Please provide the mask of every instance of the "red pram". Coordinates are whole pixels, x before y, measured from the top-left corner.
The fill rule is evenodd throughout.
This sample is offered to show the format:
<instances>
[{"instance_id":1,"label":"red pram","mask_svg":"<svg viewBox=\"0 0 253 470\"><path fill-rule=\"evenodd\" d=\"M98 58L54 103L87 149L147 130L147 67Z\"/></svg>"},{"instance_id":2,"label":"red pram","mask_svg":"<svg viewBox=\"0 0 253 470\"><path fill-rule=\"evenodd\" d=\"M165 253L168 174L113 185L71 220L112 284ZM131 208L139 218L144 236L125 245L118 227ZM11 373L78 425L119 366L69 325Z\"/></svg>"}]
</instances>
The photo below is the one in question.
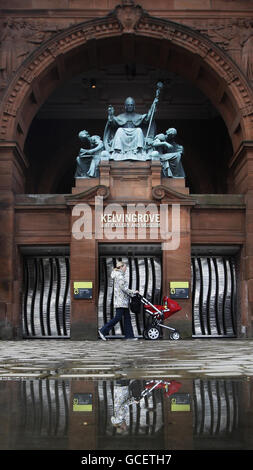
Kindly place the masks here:
<instances>
[{"instance_id":1,"label":"red pram","mask_svg":"<svg viewBox=\"0 0 253 470\"><path fill-rule=\"evenodd\" d=\"M181 310L182 307L175 301L166 296L163 297L163 305L154 305L145 298L141 296L140 300L144 305L144 312L152 317L152 323L148 327L144 329L143 334L143 338L151 340L156 340L160 338L161 332L161 328L165 328L171 330L170 339L175 340L180 339L180 335L179 331L174 328L168 326L163 324L163 321L171 316L175 313Z\"/></svg>"},{"instance_id":2,"label":"red pram","mask_svg":"<svg viewBox=\"0 0 253 470\"><path fill-rule=\"evenodd\" d=\"M178 392L182 385L181 383L176 381L162 380L150 380L152 381L146 383L145 387L145 391L143 393L147 394L147 389L150 393L151 390L158 389L163 389L164 391L165 396L169 397L173 394Z\"/></svg>"}]
</instances>

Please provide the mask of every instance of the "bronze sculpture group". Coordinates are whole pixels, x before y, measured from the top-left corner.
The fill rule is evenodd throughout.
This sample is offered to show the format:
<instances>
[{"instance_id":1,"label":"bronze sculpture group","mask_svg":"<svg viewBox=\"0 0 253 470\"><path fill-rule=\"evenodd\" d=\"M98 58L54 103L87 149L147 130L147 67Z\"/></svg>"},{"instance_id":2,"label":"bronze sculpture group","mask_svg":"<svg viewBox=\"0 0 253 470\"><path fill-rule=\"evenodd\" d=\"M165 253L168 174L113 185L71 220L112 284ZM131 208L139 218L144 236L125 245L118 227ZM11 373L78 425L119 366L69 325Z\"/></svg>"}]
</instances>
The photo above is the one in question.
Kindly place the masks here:
<instances>
[{"instance_id":1,"label":"bronze sculpture group","mask_svg":"<svg viewBox=\"0 0 253 470\"><path fill-rule=\"evenodd\" d=\"M156 96L147 114L139 114L135 112L135 102L132 97L128 97L125 101L125 112L115 117L114 108L110 105L108 108L108 119L105 128L103 139L96 135L92 136L85 130L81 131L78 135L85 148L81 147L77 159L76 173L75 178L90 178L98 177L99 173L99 164L101 160L114 160L118 161L129 160L136 160L140 161L153 160L160 160L164 177L177 178L184 178L185 175L181 160L184 148L175 142L177 132L175 128L170 128L164 133L156 134L156 127L153 118L156 110L160 92L162 87L162 83L158 81L156 93Z\"/></svg>"}]
</instances>

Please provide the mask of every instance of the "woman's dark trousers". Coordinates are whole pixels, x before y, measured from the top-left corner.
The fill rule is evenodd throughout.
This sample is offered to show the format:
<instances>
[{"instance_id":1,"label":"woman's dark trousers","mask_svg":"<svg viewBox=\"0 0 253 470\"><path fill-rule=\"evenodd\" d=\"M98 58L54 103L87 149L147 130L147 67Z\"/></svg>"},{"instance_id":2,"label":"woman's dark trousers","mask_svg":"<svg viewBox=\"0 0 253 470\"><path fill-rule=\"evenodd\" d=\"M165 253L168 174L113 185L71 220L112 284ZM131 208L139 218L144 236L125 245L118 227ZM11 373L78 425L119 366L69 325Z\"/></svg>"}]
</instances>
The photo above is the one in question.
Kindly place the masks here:
<instances>
[{"instance_id":1,"label":"woman's dark trousers","mask_svg":"<svg viewBox=\"0 0 253 470\"><path fill-rule=\"evenodd\" d=\"M115 317L108 322L100 329L101 333L105 336L109 334L110 329L115 325L123 318L124 322L124 330L125 338L133 338L134 336L133 330L131 322L131 318L130 313L128 308L118 307L120 308L116 308L116 313Z\"/></svg>"}]
</instances>

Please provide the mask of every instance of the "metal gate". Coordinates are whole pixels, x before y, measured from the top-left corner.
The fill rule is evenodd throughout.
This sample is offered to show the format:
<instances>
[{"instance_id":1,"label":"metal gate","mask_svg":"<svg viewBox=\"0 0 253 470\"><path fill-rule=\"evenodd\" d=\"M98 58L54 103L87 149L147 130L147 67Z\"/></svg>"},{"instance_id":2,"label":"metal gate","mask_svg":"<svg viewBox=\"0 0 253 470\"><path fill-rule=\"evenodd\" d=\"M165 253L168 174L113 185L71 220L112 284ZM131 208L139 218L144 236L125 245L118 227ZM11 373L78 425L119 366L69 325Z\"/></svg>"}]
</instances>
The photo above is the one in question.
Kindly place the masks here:
<instances>
[{"instance_id":1,"label":"metal gate","mask_svg":"<svg viewBox=\"0 0 253 470\"><path fill-rule=\"evenodd\" d=\"M47 249L48 253L45 253L46 249L41 249L35 254L31 254L29 249L23 250L23 288L22 311L22 329L24 338L66 338L70 337L70 293L69 286L70 278L69 257L68 250L60 250L54 249L54 253Z\"/></svg>"},{"instance_id":2,"label":"metal gate","mask_svg":"<svg viewBox=\"0 0 253 470\"><path fill-rule=\"evenodd\" d=\"M201 254L192 257L192 294L193 328L193 336L202 337L235 337L237 330L236 319L237 315L236 300L236 263L235 256L229 255L215 255L205 256Z\"/></svg>"},{"instance_id":3,"label":"metal gate","mask_svg":"<svg viewBox=\"0 0 253 470\"><path fill-rule=\"evenodd\" d=\"M160 303L162 295L162 266L160 250L160 244L158 248L152 245L148 247L144 245L146 249L151 255L142 254L144 250L143 246L136 245L132 247L122 245L106 248L105 247L100 250L99 296L98 309L98 324L99 329L115 315L113 300L113 282L111 278L112 269L116 266L117 259L121 259L127 266L126 276L128 280L129 289L137 290L147 299L156 304ZM135 337L141 335L149 320L144 314L142 309L141 314L135 314L131 312L131 317ZM119 322L110 332L110 337L123 337L123 323ZM107 250L113 251L117 257L106 253ZM129 256L122 256L123 249Z\"/></svg>"},{"instance_id":4,"label":"metal gate","mask_svg":"<svg viewBox=\"0 0 253 470\"><path fill-rule=\"evenodd\" d=\"M218 438L222 435L230 435L237 429L239 421L239 385L236 381L220 379L221 380L213 379L207 380L195 379L194 382L193 392L194 412L194 437L209 437L214 436Z\"/></svg>"},{"instance_id":5,"label":"metal gate","mask_svg":"<svg viewBox=\"0 0 253 470\"><path fill-rule=\"evenodd\" d=\"M46 379L40 380L26 380L21 382L20 387L20 394L21 424L23 432L22 438L24 441L29 440L28 445L33 448L32 444L39 438L49 438L58 440L68 436L69 418L70 383L66 381L50 379ZM55 444L52 441L52 446Z\"/></svg>"}]
</instances>

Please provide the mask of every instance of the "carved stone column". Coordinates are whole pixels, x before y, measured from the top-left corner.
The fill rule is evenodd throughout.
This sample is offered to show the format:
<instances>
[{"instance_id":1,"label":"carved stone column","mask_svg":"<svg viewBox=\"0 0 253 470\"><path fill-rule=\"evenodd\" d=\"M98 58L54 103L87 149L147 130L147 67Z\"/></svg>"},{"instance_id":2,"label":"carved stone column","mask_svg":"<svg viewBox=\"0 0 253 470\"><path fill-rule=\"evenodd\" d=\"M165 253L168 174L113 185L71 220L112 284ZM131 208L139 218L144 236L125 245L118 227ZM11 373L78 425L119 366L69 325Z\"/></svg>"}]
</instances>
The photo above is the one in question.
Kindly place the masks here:
<instances>
[{"instance_id":1,"label":"carved stone column","mask_svg":"<svg viewBox=\"0 0 253 470\"><path fill-rule=\"evenodd\" d=\"M89 184L97 179L81 179L76 182L80 184L79 193L76 194L74 190L72 195L66 197L66 202L71 211L70 219L71 218L70 267L71 277L70 281L71 297L71 340L97 340L97 319L98 297L98 283L99 277L98 266L97 243L95 228L95 196L101 196L105 199L109 196L109 191L107 187L100 185L89 188ZM92 290L90 298L76 298L74 289L75 289L75 283L85 282L92 283ZM80 192L82 183L84 191Z\"/></svg>"},{"instance_id":2,"label":"carved stone column","mask_svg":"<svg viewBox=\"0 0 253 470\"><path fill-rule=\"evenodd\" d=\"M235 183L235 192L245 194L246 211L245 244L242 253L242 290L243 294L241 300L241 308L242 324L246 329L247 336L252 336L253 332L253 141L246 141L248 142L243 142L238 151L234 156L230 164L231 171L232 171Z\"/></svg>"},{"instance_id":3,"label":"carved stone column","mask_svg":"<svg viewBox=\"0 0 253 470\"><path fill-rule=\"evenodd\" d=\"M162 204L167 205L169 225L168 230L168 237L161 238L163 254L163 295L170 296L171 292L170 287L170 282L187 282L189 287L189 294L188 298L182 298L175 299L183 309L175 315L169 318L168 325L178 329L183 338L190 338L192 335L192 309L191 286L191 209L195 204L195 200L190 196L176 191L169 186L171 178L167 182L168 186L162 185L155 187L152 192L153 198L161 203L160 208L160 214ZM166 329L163 337L168 338L169 334ZM181 184L185 180L180 180Z\"/></svg>"}]
</instances>

